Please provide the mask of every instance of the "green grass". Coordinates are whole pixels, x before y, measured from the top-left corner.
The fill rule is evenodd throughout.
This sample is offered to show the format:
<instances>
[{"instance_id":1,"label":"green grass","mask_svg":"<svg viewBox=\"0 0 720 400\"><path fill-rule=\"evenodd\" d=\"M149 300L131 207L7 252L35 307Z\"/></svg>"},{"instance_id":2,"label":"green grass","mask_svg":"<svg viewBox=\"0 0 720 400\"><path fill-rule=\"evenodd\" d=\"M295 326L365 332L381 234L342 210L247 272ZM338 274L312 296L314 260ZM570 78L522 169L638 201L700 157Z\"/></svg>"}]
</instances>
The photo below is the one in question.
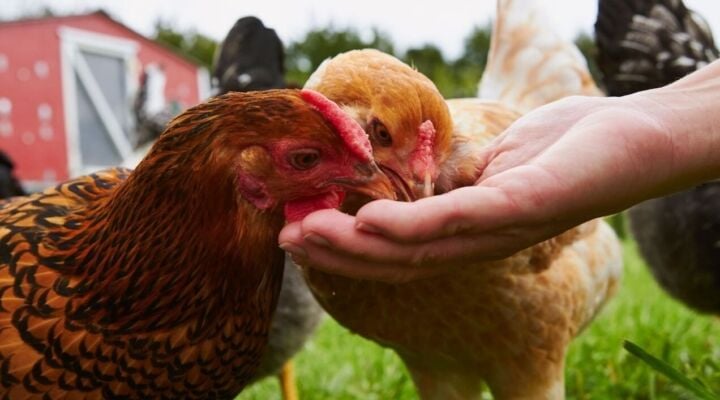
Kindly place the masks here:
<instances>
[{"instance_id":1,"label":"green grass","mask_svg":"<svg viewBox=\"0 0 720 400\"><path fill-rule=\"evenodd\" d=\"M711 392L703 382L697 378L693 380L662 360L648 353L644 349L629 341L625 341L623 347L629 352L644 362L656 371L669 378L674 382L696 396L703 400L720 400L720 396Z\"/></svg>"},{"instance_id":2,"label":"green grass","mask_svg":"<svg viewBox=\"0 0 720 400\"><path fill-rule=\"evenodd\" d=\"M655 356L667 362L690 379L699 379L713 392L720 393L720 319L696 314L666 295L649 275L632 242L625 242L625 273L621 290L589 328L571 345L567 361L566 374L567 399L695 399L691 394L623 349L623 340L630 340ZM393 353L350 333L328 317L313 339L295 360L301 400L328 399L348 400L399 399L417 399L412 383L399 359ZM267 379L250 388L237 398L240 400L265 400L280 399L277 379Z\"/></svg>"}]
</instances>

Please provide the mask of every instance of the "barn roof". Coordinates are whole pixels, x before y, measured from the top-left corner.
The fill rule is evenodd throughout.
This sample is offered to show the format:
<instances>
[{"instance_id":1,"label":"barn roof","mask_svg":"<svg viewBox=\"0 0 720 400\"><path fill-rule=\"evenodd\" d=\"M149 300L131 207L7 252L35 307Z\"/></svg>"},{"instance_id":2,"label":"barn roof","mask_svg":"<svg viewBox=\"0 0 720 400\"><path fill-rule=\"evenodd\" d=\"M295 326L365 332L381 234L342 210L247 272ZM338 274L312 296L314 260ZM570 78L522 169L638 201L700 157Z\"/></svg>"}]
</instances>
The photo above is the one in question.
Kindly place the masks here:
<instances>
[{"instance_id":1,"label":"barn roof","mask_svg":"<svg viewBox=\"0 0 720 400\"><path fill-rule=\"evenodd\" d=\"M128 32L138 40L161 49L174 55L198 67L202 67L202 63L198 60L182 53L173 48L161 43L155 41L141 34L119 21L115 19L108 13L101 9L84 14L58 15L35 17L23 18L12 20L0 21L0 29L6 26L14 26L26 24L30 25L35 24L54 23L60 21L69 21L78 20L95 17L100 17Z\"/></svg>"}]
</instances>

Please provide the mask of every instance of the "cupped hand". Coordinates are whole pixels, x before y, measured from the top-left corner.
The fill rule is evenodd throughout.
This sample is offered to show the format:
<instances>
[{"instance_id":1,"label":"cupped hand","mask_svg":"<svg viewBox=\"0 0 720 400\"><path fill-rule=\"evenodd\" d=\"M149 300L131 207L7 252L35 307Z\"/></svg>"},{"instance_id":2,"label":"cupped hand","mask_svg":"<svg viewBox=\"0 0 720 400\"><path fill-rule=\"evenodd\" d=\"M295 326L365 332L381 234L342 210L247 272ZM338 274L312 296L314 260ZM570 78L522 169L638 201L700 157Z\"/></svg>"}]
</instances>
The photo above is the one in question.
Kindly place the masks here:
<instances>
[{"instance_id":1,"label":"cupped hand","mask_svg":"<svg viewBox=\"0 0 720 400\"><path fill-rule=\"evenodd\" d=\"M383 200L371 202L360 209L355 218L334 210L316 211L302 221L287 225L280 234L279 244L302 265L353 278L395 282L405 282L440 274L470 263L503 258L564 231L585 221L621 210L634 203L667 191L677 155L677 145L669 131L656 116L663 113L662 107L642 97L631 96L623 98L571 97L538 109L521 118L483 150L478 168L482 172L476 184L410 203Z\"/></svg>"}]
</instances>

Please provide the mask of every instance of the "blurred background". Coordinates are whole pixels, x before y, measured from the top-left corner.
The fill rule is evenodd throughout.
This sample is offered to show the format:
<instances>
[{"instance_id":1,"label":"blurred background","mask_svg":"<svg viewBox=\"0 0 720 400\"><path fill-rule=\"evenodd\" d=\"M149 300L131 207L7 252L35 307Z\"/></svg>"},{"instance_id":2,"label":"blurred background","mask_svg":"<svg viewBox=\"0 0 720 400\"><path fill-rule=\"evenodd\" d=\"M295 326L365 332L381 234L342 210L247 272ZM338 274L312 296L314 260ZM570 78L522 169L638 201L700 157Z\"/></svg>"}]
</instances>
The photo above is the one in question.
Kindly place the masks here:
<instances>
[{"instance_id":1,"label":"blurred background","mask_svg":"<svg viewBox=\"0 0 720 400\"><path fill-rule=\"evenodd\" d=\"M80 174L115 165L135 166L172 116L208 97L225 91L302 85L324 59L351 49L373 47L397 56L431 78L446 97L474 97L486 63L496 2L489 0L466 1L460 0L397 2L371 0L352 2L321 0L291 2L272 0L249 2L142 0L123 1L57 0L52 1L0 0L0 183L9 169L18 179L9 182L28 193ZM620 295L571 348L566 376L569 399L678 399L682 395L670 381L629 357L622 349L622 340L633 339L671 362L692 378L700 378L720 391L720 330L716 318L699 315L667 296L652 279L632 239L626 235L622 215L613 218L615 228L624 239L626 275ZM412 399L416 397L409 377L394 353L353 335L327 318L297 357L297 376L301 399ZM579 47L599 83L593 29L597 12L596 0L556 0L548 3L549 25ZM243 42L243 28L228 36L239 18L252 15L262 21L259 30L270 36L258 49L252 44L231 49L227 43ZM685 0L686 5L705 17L714 32L720 32L720 0ZM249 389L240 399L280 398L276 381L268 380ZM270 60L261 65L234 64L233 57ZM222 80L226 71L234 71L232 83ZM229 59L220 56L223 40Z\"/></svg>"},{"instance_id":2,"label":"blurred background","mask_svg":"<svg viewBox=\"0 0 720 400\"><path fill-rule=\"evenodd\" d=\"M418 1L412 6L379 1L351 2L314 1L208 2L148 0L144 1L76 0L41 1L3 0L0 11L0 146L14 160L16 175L30 191L92 170L116 164L133 165L140 159L156 128L179 111L212 94L210 73L218 46L238 18L253 14L275 31L284 45L285 81L292 86L301 86L310 73L326 58L350 49L372 47L394 54L430 77L446 97L474 96L483 71L490 42L490 22L495 13L493 1ZM598 8L593 0L563 0L554 2L549 25L576 44L587 57L594 75L594 43L590 34ZM706 17L712 27L720 26L720 3L713 0L691 0L686 3Z\"/></svg>"}]
</instances>

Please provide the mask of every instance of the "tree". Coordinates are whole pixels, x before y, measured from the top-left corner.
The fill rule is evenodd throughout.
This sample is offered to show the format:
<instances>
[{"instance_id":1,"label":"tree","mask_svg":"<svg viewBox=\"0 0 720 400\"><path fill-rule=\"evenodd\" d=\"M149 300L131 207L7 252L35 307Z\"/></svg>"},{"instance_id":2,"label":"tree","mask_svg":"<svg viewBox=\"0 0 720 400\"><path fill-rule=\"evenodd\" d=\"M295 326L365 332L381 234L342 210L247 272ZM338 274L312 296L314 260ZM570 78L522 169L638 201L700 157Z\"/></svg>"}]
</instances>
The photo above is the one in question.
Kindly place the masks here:
<instances>
[{"instance_id":1,"label":"tree","mask_svg":"<svg viewBox=\"0 0 720 400\"><path fill-rule=\"evenodd\" d=\"M445 60L440 49L433 45L427 44L421 47L408 49L403 58L407 63L414 66L433 81L443 95L447 98L475 97L477 89L477 85L486 65L490 43L491 28L487 26L482 27L475 27L464 40L465 46L462 54L458 59L450 61Z\"/></svg>"},{"instance_id":2,"label":"tree","mask_svg":"<svg viewBox=\"0 0 720 400\"><path fill-rule=\"evenodd\" d=\"M422 73L435 82L437 86L451 85L451 82L444 82L440 83L439 80L444 80L448 76L447 65L441 50L437 46L430 44L426 44L418 48L411 48L407 50L403 58L405 62Z\"/></svg>"},{"instance_id":3,"label":"tree","mask_svg":"<svg viewBox=\"0 0 720 400\"><path fill-rule=\"evenodd\" d=\"M158 20L155 24L155 32L153 36L154 40L175 50L185 56L195 60L207 68L211 69L213 62L215 52L219 44L215 40L194 31L182 32L178 31L168 23Z\"/></svg>"},{"instance_id":4,"label":"tree","mask_svg":"<svg viewBox=\"0 0 720 400\"><path fill-rule=\"evenodd\" d=\"M486 25L484 26L475 26L470 33L465 39L464 43L465 43L463 54L455 63L456 66L469 67L473 67L480 70L481 73L485 68L487 62L491 40L491 35L492 29L490 25Z\"/></svg>"},{"instance_id":5,"label":"tree","mask_svg":"<svg viewBox=\"0 0 720 400\"><path fill-rule=\"evenodd\" d=\"M377 29L373 29L371 39L363 40L357 31L351 28L339 29L331 25L323 28L315 28L310 31L302 38L286 46L286 58L287 80L296 84L302 85L314 70L326 59L350 50L366 48L374 48L390 54L394 54L394 46L391 39L385 34Z\"/></svg>"}]
</instances>

